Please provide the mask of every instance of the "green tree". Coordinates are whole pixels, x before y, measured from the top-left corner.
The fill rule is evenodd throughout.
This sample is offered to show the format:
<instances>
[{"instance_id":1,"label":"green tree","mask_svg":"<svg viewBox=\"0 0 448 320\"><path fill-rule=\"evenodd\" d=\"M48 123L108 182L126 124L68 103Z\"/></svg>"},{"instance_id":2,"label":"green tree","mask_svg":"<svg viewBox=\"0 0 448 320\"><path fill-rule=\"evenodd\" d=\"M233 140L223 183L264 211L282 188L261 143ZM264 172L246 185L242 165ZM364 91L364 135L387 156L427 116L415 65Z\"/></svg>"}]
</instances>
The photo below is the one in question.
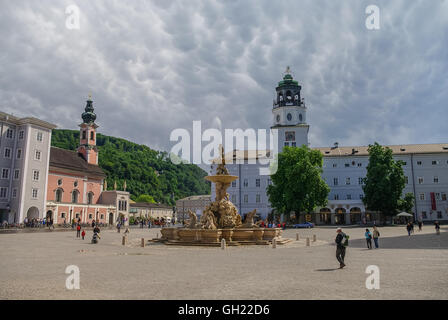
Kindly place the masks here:
<instances>
[{"instance_id":1,"label":"green tree","mask_svg":"<svg viewBox=\"0 0 448 320\"><path fill-rule=\"evenodd\" d=\"M408 213L411 213L412 209L414 206L415 197L414 197L413 193L406 193L403 199L400 199L398 203L398 209L402 211L404 211Z\"/></svg>"},{"instance_id":2,"label":"green tree","mask_svg":"<svg viewBox=\"0 0 448 320\"><path fill-rule=\"evenodd\" d=\"M138 196L135 201L138 202L155 203L156 203L156 202L152 196L144 194L142 194Z\"/></svg>"},{"instance_id":3,"label":"green tree","mask_svg":"<svg viewBox=\"0 0 448 320\"><path fill-rule=\"evenodd\" d=\"M363 187L364 195L363 201L368 210L379 211L385 216L394 216L399 208L400 200L405 184L405 178L402 167L402 161L393 159L393 154L391 149L387 147L383 147L379 144L375 142L373 145L369 145L368 151L369 153L369 163L367 167L367 174L364 180L365 183Z\"/></svg>"},{"instance_id":4,"label":"green tree","mask_svg":"<svg viewBox=\"0 0 448 320\"><path fill-rule=\"evenodd\" d=\"M268 186L267 192L272 207L276 209L278 214L283 213L289 219L291 211L295 211L296 221L299 221L299 215L302 213L310 213L318 206L325 206L330 189L321 177L322 171L323 157L319 150L313 150L304 145L301 147L284 147L283 152L278 154L278 168L276 173L271 176L273 185Z\"/></svg>"}]
</instances>

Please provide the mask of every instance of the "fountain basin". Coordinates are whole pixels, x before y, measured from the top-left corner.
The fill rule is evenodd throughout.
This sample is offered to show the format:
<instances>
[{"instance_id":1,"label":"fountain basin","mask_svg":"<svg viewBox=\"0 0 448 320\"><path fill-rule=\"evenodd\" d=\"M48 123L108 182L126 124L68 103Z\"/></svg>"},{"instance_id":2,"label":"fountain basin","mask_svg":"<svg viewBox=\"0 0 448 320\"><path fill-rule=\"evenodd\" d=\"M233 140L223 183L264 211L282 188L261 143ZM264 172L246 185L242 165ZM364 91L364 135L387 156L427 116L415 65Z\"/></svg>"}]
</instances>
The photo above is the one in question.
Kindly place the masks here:
<instances>
[{"instance_id":1,"label":"fountain basin","mask_svg":"<svg viewBox=\"0 0 448 320\"><path fill-rule=\"evenodd\" d=\"M238 179L238 176L228 175L216 175L212 176L205 176L205 179L214 183L218 182L226 184L228 183L229 184L233 181Z\"/></svg>"}]
</instances>

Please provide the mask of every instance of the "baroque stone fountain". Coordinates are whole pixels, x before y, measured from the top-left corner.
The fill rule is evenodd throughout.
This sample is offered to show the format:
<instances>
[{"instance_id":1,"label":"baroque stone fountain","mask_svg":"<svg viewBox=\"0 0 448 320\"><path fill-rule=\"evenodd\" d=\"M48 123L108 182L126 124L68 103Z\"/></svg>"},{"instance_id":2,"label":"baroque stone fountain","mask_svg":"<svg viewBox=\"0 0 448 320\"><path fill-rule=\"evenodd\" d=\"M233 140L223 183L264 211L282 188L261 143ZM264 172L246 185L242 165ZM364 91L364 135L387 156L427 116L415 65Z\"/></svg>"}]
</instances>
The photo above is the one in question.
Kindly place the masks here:
<instances>
[{"instance_id":1,"label":"baroque stone fountain","mask_svg":"<svg viewBox=\"0 0 448 320\"><path fill-rule=\"evenodd\" d=\"M221 153L221 159L216 171L216 175L204 177L205 179L214 183L216 192L216 199L204 209L204 210L199 222L195 213L190 210L188 212L190 217L188 225L184 227L174 227L162 228L161 233L163 237L153 240L162 242L166 244L189 245L219 246L223 238L226 240L227 245L234 245L249 244L266 245L271 243L274 238L276 238L276 243L281 244L288 243L290 239L281 238L281 228L260 228L259 225L254 223L254 218L256 210L247 213L245 221L243 223L235 205L229 200L229 194L226 192L231 183L239 177L230 175L225 165L225 160L224 149L220 145Z\"/></svg>"}]
</instances>

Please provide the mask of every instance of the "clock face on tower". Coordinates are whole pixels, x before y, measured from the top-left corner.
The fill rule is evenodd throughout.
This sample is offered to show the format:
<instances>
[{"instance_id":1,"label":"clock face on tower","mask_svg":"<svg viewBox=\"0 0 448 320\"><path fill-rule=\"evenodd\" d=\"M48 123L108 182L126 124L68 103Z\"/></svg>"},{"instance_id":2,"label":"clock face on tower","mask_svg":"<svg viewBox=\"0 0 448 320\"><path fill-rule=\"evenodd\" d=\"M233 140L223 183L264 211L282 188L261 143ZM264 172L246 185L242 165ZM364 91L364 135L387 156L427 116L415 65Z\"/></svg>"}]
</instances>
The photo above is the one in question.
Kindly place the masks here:
<instances>
[{"instance_id":1,"label":"clock face on tower","mask_svg":"<svg viewBox=\"0 0 448 320\"><path fill-rule=\"evenodd\" d=\"M279 122L280 122L280 115L277 115L276 117L276 121Z\"/></svg>"}]
</instances>

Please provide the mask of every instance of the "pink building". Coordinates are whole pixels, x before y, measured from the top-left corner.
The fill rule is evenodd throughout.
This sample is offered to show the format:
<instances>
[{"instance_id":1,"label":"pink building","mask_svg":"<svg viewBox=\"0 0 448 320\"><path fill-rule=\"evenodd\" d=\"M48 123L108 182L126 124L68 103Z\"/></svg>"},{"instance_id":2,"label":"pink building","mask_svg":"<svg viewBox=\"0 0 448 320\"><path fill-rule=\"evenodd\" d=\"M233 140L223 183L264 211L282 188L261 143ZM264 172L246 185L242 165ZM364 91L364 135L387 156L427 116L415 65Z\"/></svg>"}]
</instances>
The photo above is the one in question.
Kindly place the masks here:
<instances>
[{"instance_id":1,"label":"pink building","mask_svg":"<svg viewBox=\"0 0 448 320\"><path fill-rule=\"evenodd\" d=\"M98 150L96 144L96 129L99 127L95 124L96 116L90 97L82 116L83 122L80 126L80 144L77 151L73 151L52 147L50 151L47 191L46 218L53 219L54 224L70 223L73 219L80 220L85 223L90 223L94 220L101 223L114 224L119 220L128 219L129 205L129 193L124 191L107 191L103 190L105 174L98 164Z\"/></svg>"}]
</instances>

